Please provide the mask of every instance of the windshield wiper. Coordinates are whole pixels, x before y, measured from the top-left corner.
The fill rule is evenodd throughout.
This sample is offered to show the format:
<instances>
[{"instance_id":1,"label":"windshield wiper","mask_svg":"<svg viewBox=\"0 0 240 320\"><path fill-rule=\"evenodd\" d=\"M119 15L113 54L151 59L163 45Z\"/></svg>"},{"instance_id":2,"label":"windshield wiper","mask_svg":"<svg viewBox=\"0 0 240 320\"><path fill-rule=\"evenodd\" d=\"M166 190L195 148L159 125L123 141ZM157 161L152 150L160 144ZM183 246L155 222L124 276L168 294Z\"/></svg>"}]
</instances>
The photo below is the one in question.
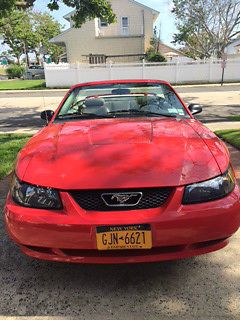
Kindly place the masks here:
<instances>
[{"instance_id":1,"label":"windshield wiper","mask_svg":"<svg viewBox=\"0 0 240 320\"><path fill-rule=\"evenodd\" d=\"M177 114L159 113L148 111L139 110L135 109L128 109L130 110L123 109L125 110L120 110L109 112L109 114L127 113L132 114L136 114L134 113L148 116L159 116L176 118L179 115Z\"/></svg>"},{"instance_id":2,"label":"windshield wiper","mask_svg":"<svg viewBox=\"0 0 240 320\"><path fill-rule=\"evenodd\" d=\"M82 113L84 114L76 113L71 113L73 114L68 114L60 115L55 119L69 119L90 118L90 119L93 118L93 119L96 118L110 118L114 117L107 114L102 115L98 114L90 113Z\"/></svg>"}]
</instances>

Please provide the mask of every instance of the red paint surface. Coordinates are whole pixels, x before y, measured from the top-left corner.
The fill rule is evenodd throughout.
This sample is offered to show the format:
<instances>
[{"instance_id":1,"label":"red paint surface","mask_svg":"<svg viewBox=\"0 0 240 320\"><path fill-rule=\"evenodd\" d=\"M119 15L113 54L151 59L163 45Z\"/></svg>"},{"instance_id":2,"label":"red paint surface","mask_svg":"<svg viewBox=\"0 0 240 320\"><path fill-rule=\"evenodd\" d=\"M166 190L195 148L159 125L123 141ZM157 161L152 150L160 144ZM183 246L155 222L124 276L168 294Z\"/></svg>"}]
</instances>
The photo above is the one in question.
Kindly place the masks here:
<instances>
[{"instance_id":1,"label":"red paint surface","mask_svg":"<svg viewBox=\"0 0 240 320\"><path fill-rule=\"evenodd\" d=\"M229 238L240 226L240 196L238 187L226 198L208 203L184 206L181 203L185 185L210 179L224 173L229 165L229 155L224 144L209 130L191 116L190 119L179 120L166 118L103 119L67 122L63 124L54 124L53 121L32 138L19 155L16 166L16 173L21 180L32 184L60 189L64 207L61 212L23 208L13 203L9 196L5 208L7 227L10 235L16 243L20 244L24 252L35 257L49 260L98 263L142 262L181 258L204 253L216 250L226 245L226 241L212 244L205 248L197 248L195 244L208 241ZM183 245L184 249L174 253L145 254L139 251L139 255L116 257L112 255L107 259L103 257L65 257L60 249L79 249L96 250L96 226L107 225L142 224L151 224L154 248L158 248ZM66 191L76 189L101 189L158 187L175 186L175 191L165 205L156 209L110 212L86 212L77 205ZM45 254L28 250L26 246L44 247L52 249L54 254ZM129 80L116 83L129 82Z\"/></svg>"},{"instance_id":2,"label":"red paint surface","mask_svg":"<svg viewBox=\"0 0 240 320\"><path fill-rule=\"evenodd\" d=\"M34 137L21 152L16 169L16 173L21 180L34 184L51 187L64 190L75 189L95 189L170 186L178 186L206 180L222 174L217 161L204 141L188 123L193 120L158 119L154 118L149 119L139 118L132 119L104 119L70 122L63 124L51 124ZM218 150L219 156L230 161L224 150Z\"/></svg>"}]
</instances>

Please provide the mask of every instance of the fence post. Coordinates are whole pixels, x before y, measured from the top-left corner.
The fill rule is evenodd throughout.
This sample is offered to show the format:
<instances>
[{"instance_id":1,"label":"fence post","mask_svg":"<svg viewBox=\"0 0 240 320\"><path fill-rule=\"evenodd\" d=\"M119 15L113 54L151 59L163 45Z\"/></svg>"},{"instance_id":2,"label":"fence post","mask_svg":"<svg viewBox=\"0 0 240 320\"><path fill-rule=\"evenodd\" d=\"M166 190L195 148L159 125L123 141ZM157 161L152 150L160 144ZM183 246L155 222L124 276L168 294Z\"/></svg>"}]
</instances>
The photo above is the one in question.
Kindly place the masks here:
<instances>
[{"instance_id":1,"label":"fence post","mask_svg":"<svg viewBox=\"0 0 240 320\"><path fill-rule=\"evenodd\" d=\"M178 56L177 61L175 67L175 83L177 84L178 83L179 73L179 58Z\"/></svg>"},{"instance_id":2,"label":"fence post","mask_svg":"<svg viewBox=\"0 0 240 320\"><path fill-rule=\"evenodd\" d=\"M143 59L142 62L142 79L145 79L145 59Z\"/></svg>"},{"instance_id":3,"label":"fence post","mask_svg":"<svg viewBox=\"0 0 240 320\"><path fill-rule=\"evenodd\" d=\"M212 56L209 60L209 77L208 82L211 82L212 76L212 69L213 63L213 59Z\"/></svg>"},{"instance_id":4,"label":"fence post","mask_svg":"<svg viewBox=\"0 0 240 320\"><path fill-rule=\"evenodd\" d=\"M110 60L108 65L109 69L109 80L112 80L112 61Z\"/></svg>"},{"instance_id":5,"label":"fence post","mask_svg":"<svg viewBox=\"0 0 240 320\"><path fill-rule=\"evenodd\" d=\"M79 71L79 62L77 62L74 64L75 72L75 79L76 79L75 83L80 83L81 81L80 82Z\"/></svg>"}]
</instances>

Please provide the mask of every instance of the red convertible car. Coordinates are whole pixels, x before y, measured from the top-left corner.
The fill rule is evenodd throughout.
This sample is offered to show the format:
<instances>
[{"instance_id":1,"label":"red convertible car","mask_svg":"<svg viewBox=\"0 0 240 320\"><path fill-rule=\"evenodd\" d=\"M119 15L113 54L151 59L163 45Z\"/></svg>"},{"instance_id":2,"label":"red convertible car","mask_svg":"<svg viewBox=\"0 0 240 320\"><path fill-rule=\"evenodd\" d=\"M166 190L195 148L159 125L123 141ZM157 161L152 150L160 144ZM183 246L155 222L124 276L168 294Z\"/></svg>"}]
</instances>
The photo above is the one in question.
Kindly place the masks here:
<instances>
[{"instance_id":1,"label":"red convertible car","mask_svg":"<svg viewBox=\"0 0 240 320\"><path fill-rule=\"evenodd\" d=\"M164 81L144 80L128 80L124 81L95 82L82 84L72 87L63 100L56 112L47 110L40 115L47 121L47 125L29 141L19 154L11 187L6 203L5 212L6 225L10 236L20 247L25 254L36 258L57 261L83 263L125 263L148 262L184 258L211 252L222 248L227 245L230 237L238 230L240 223L240 193L226 146L216 136L192 116L202 111L199 105L191 105L187 107L170 85Z\"/></svg>"}]
</instances>

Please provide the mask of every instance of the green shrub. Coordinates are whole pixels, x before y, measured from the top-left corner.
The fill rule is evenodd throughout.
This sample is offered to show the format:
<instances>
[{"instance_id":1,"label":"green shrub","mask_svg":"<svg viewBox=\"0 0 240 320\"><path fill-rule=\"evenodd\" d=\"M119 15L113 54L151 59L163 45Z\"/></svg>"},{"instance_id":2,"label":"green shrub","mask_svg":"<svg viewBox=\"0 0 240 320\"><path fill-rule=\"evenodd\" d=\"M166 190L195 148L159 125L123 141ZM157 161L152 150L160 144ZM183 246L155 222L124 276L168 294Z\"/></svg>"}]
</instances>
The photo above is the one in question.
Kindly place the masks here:
<instances>
[{"instance_id":1,"label":"green shrub","mask_svg":"<svg viewBox=\"0 0 240 320\"><path fill-rule=\"evenodd\" d=\"M6 70L6 74L7 73L9 79L20 78L22 77L24 71L24 67L23 67L19 65L13 64L14 65L10 65Z\"/></svg>"},{"instance_id":2,"label":"green shrub","mask_svg":"<svg viewBox=\"0 0 240 320\"><path fill-rule=\"evenodd\" d=\"M165 57L160 53L157 53L152 51L148 51L146 54L146 60L150 62L165 62L167 61Z\"/></svg>"}]
</instances>

